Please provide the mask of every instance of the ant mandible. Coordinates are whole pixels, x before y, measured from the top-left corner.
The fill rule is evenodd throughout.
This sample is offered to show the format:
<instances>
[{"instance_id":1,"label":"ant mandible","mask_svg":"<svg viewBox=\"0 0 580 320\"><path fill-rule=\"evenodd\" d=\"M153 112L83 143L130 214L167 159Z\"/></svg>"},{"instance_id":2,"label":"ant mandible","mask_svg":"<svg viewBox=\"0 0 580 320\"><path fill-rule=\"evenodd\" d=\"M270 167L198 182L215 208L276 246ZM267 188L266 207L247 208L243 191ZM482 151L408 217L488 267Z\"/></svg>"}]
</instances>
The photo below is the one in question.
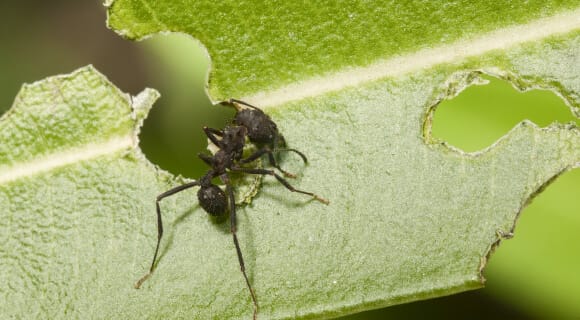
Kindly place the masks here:
<instances>
[{"instance_id":1,"label":"ant mandible","mask_svg":"<svg viewBox=\"0 0 580 320\"><path fill-rule=\"evenodd\" d=\"M273 176L290 191L308 195L327 205L329 201L311 192L296 189L281 176L274 171L266 169L241 167L240 165L250 163L264 155L268 156L270 164L288 177L294 177L294 175L281 169L275 160L274 153L281 151L291 151L296 153L307 163L306 156L297 150L286 148L281 149L277 146L285 141L278 131L276 124L261 109L239 100L231 99L221 104L228 104L234 106L237 112L233 121L233 125L227 126L222 130L205 127L203 129L210 141L219 148L213 156L202 154L197 155L212 168L198 180L189 182L171 189L157 196L156 203L158 234L156 247L149 272L136 282L134 286L138 289L144 281L148 279L153 272L163 233L163 226L160 205L161 200L182 191L197 186L201 187L197 193L199 204L210 216L224 216L229 210L230 218L230 228L242 273L251 296L254 308L253 319L257 318L258 306L254 291L248 279L245 269L244 261L236 233L236 212L234 192L228 172L237 172L245 174L268 175ZM246 139L257 145L259 149L247 157L243 159L243 150ZM225 192L219 187L212 183L212 179L218 177L225 185ZM240 104L250 108L248 109L241 108Z\"/></svg>"}]
</instances>

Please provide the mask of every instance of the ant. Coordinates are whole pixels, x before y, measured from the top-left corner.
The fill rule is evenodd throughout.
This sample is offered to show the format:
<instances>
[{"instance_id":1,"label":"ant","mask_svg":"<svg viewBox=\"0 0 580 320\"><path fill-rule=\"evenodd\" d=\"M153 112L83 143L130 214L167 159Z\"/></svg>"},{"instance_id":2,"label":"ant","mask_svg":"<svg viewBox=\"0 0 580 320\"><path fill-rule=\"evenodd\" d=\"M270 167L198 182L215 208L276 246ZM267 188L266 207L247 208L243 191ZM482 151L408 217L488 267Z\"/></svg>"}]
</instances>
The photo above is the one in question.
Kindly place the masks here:
<instances>
[{"instance_id":1,"label":"ant","mask_svg":"<svg viewBox=\"0 0 580 320\"><path fill-rule=\"evenodd\" d=\"M171 189L158 195L156 199L156 206L158 233L156 248L149 272L136 282L134 286L137 290L153 272L163 233L163 228L160 201L165 198L195 186L199 186L197 197L200 205L209 215L214 217L223 216L229 212L230 220L230 228L242 273L251 296L254 308L253 319L257 319L258 306L255 294L245 271L244 261L236 233L236 207L233 189L228 172L236 172L245 174L266 175L273 176L290 191L308 195L325 204L329 204L329 201L311 192L296 189L281 176L274 171L266 169L241 167L240 165L250 163L267 154L270 164L288 177L294 177L294 175L281 169L275 160L274 153L281 151L291 151L296 153L307 163L306 156L297 150L287 148L279 149L278 145L285 142L278 131L276 124L260 109L242 101L233 99L221 104L233 105L237 110L233 123L222 130L205 127L202 128L210 141L218 147L218 151L212 156L201 153L197 156L212 168L198 180L189 182ZM247 139L260 148L248 157L243 158L243 149ZM218 176L225 186L225 191L211 182ZM240 105L244 105L250 109L241 108Z\"/></svg>"},{"instance_id":2,"label":"ant","mask_svg":"<svg viewBox=\"0 0 580 320\"><path fill-rule=\"evenodd\" d=\"M295 178L295 175L285 171L277 164L274 156L273 151L291 151L297 153L307 164L307 159L305 155L296 149L284 148L278 148L279 145L286 145L284 138L279 132L276 124L271 119L271 118L260 109L243 101L235 99L230 99L220 104L225 105L229 105L234 107L237 111L233 121L234 125L245 126L248 130L248 139L253 143L262 148L252 156L246 159L241 163L248 163L260 157L264 154L268 155L270 165L277 169L287 177ZM243 105L250 108L241 108L240 105Z\"/></svg>"}]
</instances>

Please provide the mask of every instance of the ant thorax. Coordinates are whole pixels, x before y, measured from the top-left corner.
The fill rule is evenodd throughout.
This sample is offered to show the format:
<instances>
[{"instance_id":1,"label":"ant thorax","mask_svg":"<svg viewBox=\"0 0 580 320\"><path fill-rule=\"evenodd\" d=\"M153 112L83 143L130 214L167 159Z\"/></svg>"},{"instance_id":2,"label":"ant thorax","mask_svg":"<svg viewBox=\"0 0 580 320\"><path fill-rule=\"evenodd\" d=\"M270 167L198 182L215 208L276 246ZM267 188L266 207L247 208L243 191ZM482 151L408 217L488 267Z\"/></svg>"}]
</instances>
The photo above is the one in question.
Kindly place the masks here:
<instances>
[{"instance_id":1,"label":"ant thorax","mask_svg":"<svg viewBox=\"0 0 580 320\"><path fill-rule=\"evenodd\" d=\"M258 192L262 181L262 175L249 175L233 172L229 173L234 190L236 202L237 205L245 204L249 204ZM246 137L242 157L246 157L252 154L258 150L257 146L249 141L248 137ZM213 155L214 155L221 149L208 138L207 150ZM243 167L252 168L263 168L263 163L261 159L258 159L254 162L242 165ZM223 185L219 186L224 189Z\"/></svg>"}]
</instances>

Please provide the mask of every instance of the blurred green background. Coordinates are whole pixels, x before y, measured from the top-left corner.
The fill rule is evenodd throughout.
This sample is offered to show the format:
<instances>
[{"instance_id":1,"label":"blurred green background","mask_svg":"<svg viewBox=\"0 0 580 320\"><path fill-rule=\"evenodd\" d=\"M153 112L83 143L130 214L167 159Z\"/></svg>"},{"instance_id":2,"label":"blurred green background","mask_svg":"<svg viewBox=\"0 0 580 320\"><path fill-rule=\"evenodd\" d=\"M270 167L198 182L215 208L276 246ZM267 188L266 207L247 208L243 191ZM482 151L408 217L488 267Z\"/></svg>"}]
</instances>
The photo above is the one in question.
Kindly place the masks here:
<instances>
[{"instance_id":1,"label":"blurred green background","mask_svg":"<svg viewBox=\"0 0 580 320\"><path fill-rule=\"evenodd\" d=\"M39 80L51 75L67 73L87 64L93 64L123 91L136 94L146 87L156 88L162 95L146 120L140 136L142 148L149 160L172 173L192 177L200 175L207 169L195 154L205 149L206 142L201 126L222 127L233 115L232 110L211 106L204 90L209 59L199 43L184 35L158 36L140 43L125 41L105 27L105 9L98 1L54 1L4 1L0 3L0 112L8 109L22 84ZM485 273L487 284L485 289L358 314L342 319L427 318L436 319L459 318L484 319L501 317L513 319L580 318L580 203L577 198L580 188L580 170L576 169L561 176L540 195L522 213L513 239L503 242L491 259ZM489 85L469 88L456 98L441 104L435 114L433 135L467 151L474 151L487 147L523 119L529 119L543 127L555 121L580 123L571 113L562 100L551 92L536 90L520 94L504 81L493 79Z\"/></svg>"}]
</instances>

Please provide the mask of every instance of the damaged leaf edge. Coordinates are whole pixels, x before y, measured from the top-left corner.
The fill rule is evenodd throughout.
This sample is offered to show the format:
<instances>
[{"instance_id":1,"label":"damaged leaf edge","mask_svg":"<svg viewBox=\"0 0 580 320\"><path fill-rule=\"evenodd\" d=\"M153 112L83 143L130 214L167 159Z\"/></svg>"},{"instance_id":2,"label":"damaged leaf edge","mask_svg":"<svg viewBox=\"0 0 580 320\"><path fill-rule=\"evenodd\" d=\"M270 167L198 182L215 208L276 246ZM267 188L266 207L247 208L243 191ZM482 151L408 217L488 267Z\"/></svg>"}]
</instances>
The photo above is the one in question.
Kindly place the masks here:
<instances>
[{"instance_id":1,"label":"damaged leaf edge","mask_svg":"<svg viewBox=\"0 0 580 320\"><path fill-rule=\"evenodd\" d=\"M576 130L580 135L580 128L574 123L553 123L545 127L540 127L531 121L524 119L486 148L471 153L449 144L445 141L432 136L432 124L434 114L441 101L453 99L470 86L475 85L486 85L489 81L480 76L487 75L510 83L514 89L521 93L532 90L548 90L563 100L575 117L579 117L580 106L576 106L569 96L562 92L562 88L553 83L547 84L524 79L512 73L506 72L497 68L491 69L482 69L454 72L435 93L435 98L431 99L427 105L423 123L423 137L428 147L439 149L464 157L475 158L487 155L511 138L516 131L525 126L531 126L540 131L547 131L558 129ZM548 179L521 202L509 231L496 230L495 241L491 243L480 260L477 272L482 288L486 281L483 274L489 260L495 251L500 245L502 240L509 240L514 236L515 228L523 210L541 193L560 176L566 172L576 168L580 168L580 161L572 165L567 166Z\"/></svg>"}]
</instances>

